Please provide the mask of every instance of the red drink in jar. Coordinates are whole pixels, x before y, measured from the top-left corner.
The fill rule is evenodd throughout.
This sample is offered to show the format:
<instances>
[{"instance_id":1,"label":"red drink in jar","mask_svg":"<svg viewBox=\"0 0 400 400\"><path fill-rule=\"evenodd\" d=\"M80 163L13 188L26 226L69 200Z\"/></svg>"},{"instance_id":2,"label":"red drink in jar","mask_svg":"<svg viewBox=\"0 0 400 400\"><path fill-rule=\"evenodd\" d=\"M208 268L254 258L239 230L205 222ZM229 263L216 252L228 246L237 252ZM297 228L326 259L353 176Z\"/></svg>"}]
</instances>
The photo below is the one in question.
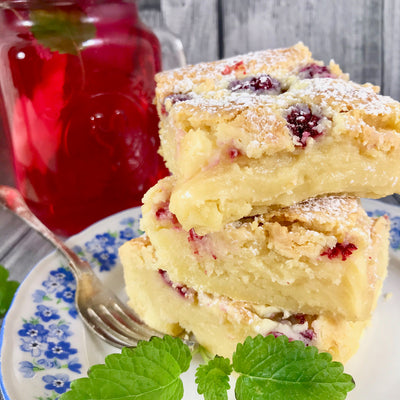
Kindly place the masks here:
<instances>
[{"instance_id":1,"label":"red drink in jar","mask_svg":"<svg viewBox=\"0 0 400 400\"><path fill-rule=\"evenodd\" d=\"M141 204L141 199L146 190L168 173L158 153L158 119L153 101L155 88L154 74L162 69L158 38L139 21L135 3L121 0L103 1L84 0L70 1L19 1L5 2L11 7L0 9L0 54L2 65L0 78L7 129L11 141L17 186L33 212L51 229L61 235L68 236L77 232L99 219L121 210Z\"/></svg>"}]
</instances>

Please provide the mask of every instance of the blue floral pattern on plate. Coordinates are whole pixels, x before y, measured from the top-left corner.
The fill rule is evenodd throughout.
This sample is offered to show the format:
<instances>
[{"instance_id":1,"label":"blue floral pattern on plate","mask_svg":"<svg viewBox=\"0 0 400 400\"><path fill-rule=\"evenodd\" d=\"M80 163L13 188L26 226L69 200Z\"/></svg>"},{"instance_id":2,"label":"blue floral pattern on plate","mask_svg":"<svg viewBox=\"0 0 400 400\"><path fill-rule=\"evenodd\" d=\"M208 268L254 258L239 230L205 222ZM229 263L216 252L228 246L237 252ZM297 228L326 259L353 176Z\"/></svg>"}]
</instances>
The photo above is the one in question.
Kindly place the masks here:
<instances>
[{"instance_id":1,"label":"blue floral pattern on plate","mask_svg":"<svg viewBox=\"0 0 400 400\"><path fill-rule=\"evenodd\" d=\"M31 313L22 318L17 334L19 342L19 350L22 355L17 368L20 375L27 380L40 376L43 388L43 395L34 396L34 400L55 400L70 387L70 382L85 373L77 348L71 341L75 333L72 326L78 315L74 302L76 286L73 274L64 261L60 258L60 264L55 269L51 269L42 281L40 286L31 293L31 301L33 305ZM118 222L112 224L114 229L104 230L99 230L80 245L73 246L74 250L83 258L90 262L93 268L101 274L111 271L117 264L118 256L118 249L124 242L142 234L139 228L139 216L132 217L123 215Z\"/></svg>"},{"instance_id":2,"label":"blue floral pattern on plate","mask_svg":"<svg viewBox=\"0 0 400 400\"><path fill-rule=\"evenodd\" d=\"M17 332L20 339L20 350L26 354L26 359L19 362L18 370L26 378L33 378L37 373L57 369L80 374L82 366L76 355L78 351L68 340L73 334L67 316L74 319L78 316L74 303L76 284L72 272L65 266L61 266L51 271L42 283L42 287L34 291L32 295L32 300L35 305L34 314L27 318L23 318L21 329ZM70 386L70 377L67 373L57 374L50 374L44 373L42 379L45 389L49 390L50 394L45 400L56 399L58 395L65 392Z\"/></svg>"},{"instance_id":3,"label":"blue floral pattern on plate","mask_svg":"<svg viewBox=\"0 0 400 400\"><path fill-rule=\"evenodd\" d=\"M99 268L100 272L109 271L114 268L117 263L118 255L118 248L125 242L144 233L139 227L139 220L131 217L127 217L120 221L121 229L117 231L110 231L103 233L97 234L90 240L86 242L83 247L79 246L74 246L73 250L82 258L90 262L94 268Z\"/></svg>"}]
</instances>

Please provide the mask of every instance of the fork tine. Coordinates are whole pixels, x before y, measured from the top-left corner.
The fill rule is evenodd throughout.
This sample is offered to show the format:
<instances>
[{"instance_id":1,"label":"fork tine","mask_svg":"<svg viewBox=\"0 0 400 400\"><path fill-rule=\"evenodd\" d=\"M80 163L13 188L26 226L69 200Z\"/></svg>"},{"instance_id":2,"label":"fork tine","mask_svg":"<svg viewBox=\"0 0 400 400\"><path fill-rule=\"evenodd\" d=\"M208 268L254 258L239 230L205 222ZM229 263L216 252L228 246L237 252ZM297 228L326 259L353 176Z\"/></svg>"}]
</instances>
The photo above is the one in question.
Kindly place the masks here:
<instances>
[{"instance_id":1,"label":"fork tine","mask_svg":"<svg viewBox=\"0 0 400 400\"><path fill-rule=\"evenodd\" d=\"M142 335L149 337L154 336L162 336L162 334L146 325L143 322L129 307L127 307L122 303L117 302L113 304L113 309L118 317L118 321L124 324L128 329L133 330L137 332Z\"/></svg>"},{"instance_id":2,"label":"fork tine","mask_svg":"<svg viewBox=\"0 0 400 400\"><path fill-rule=\"evenodd\" d=\"M93 309L85 307L79 308L78 306L78 311L84 324L88 329L98 337L110 344L118 348L121 348L125 346L135 346L136 344L134 340L119 336L118 338L114 333L106 324L100 317Z\"/></svg>"},{"instance_id":3,"label":"fork tine","mask_svg":"<svg viewBox=\"0 0 400 400\"><path fill-rule=\"evenodd\" d=\"M163 337L163 334L150 328L138 319L139 326L135 321L133 328L126 328L110 311L111 307L100 305L99 307L86 309L89 315L86 318L86 322L94 320L92 324L89 325L97 334L102 336L103 340L119 348L136 346L140 340L147 340L154 336ZM193 336L185 332L179 336L186 345L193 351L198 347L198 343ZM137 332L137 328L143 328L143 332L141 334ZM120 306L117 302L114 306ZM100 308L104 312L99 312Z\"/></svg>"},{"instance_id":4,"label":"fork tine","mask_svg":"<svg viewBox=\"0 0 400 400\"><path fill-rule=\"evenodd\" d=\"M101 325L101 327L96 329L97 334L101 330L106 341L110 342L110 336L112 337L113 343L117 343L118 347L129 346L135 346L139 340L147 340L153 336L157 336L162 337L162 334L150 328L144 330L143 322L137 322L130 320L130 318L114 309L118 308L118 304L108 304L106 305L97 303L87 308L86 318L90 320L90 325Z\"/></svg>"},{"instance_id":5,"label":"fork tine","mask_svg":"<svg viewBox=\"0 0 400 400\"><path fill-rule=\"evenodd\" d=\"M128 337L120 334L116 331L108 326L100 316L91 309L87 309L88 314L86 318L85 316L86 325L99 336L108 343L114 346L119 348L126 347L135 347L140 339L133 337Z\"/></svg>"},{"instance_id":6,"label":"fork tine","mask_svg":"<svg viewBox=\"0 0 400 400\"><path fill-rule=\"evenodd\" d=\"M111 327L117 325L116 328L118 328L120 333L128 336L139 335L140 339L144 338L148 338L152 336L162 336L161 333L147 326L133 310L121 301L110 291L102 286L99 288L99 282L97 278L91 276L86 279L85 291L77 290L78 308L92 308L94 312L104 319L106 314L108 319L107 323ZM87 290L90 285L92 290Z\"/></svg>"},{"instance_id":7,"label":"fork tine","mask_svg":"<svg viewBox=\"0 0 400 400\"><path fill-rule=\"evenodd\" d=\"M153 330L145 331L141 330L141 325L133 321L129 320L125 317L121 318L123 314L116 312L115 308L116 304L106 306L102 305L98 305L98 307L92 309L110 328L116 330L119 334L127 336L127 337L136 336L140 339L149 339L149 337L156 335L160 335L159 333ZM129 322L127 327L123 320L124 318Z\"/></svg>"}]
</instances>

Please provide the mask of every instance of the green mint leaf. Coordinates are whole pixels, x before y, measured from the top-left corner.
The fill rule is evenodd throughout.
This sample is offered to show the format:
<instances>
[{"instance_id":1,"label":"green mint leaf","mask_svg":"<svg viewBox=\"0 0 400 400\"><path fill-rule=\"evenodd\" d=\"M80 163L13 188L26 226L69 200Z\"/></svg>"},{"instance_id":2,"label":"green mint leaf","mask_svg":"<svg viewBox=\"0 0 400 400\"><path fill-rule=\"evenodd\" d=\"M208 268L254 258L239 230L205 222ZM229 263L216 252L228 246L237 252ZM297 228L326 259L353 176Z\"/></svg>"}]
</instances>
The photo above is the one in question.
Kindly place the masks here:
<instances>
[{"instance_id":1,"label":"green mint leaf","mask_svg":"<svg viewBox=\"0 0 400 400\"><path fill-rule=\"evenodd\" d=\"M4 317L10 306L15 293L19 285L19 283L15 281L8 281L9 273L7 269L0 265L0 318Z\"/></svg>"},{"instance_id":2,"label":"green mint leaf","mask_svg":"<svg viewBox=\"0 0 400 400\"><path fill-rule=\"evenodd\" d=\"M83 43L96 36L96 28L94 24L85 20L85 14L81 11L66 11L58 9L48 10L39 10L33 10L29 13L33 23L31 28L31 32L39 43L53 51L75 55L83 48Z\"/></svg>"},{"instance_id":3,"label":"green mint leaf","mask_svg":"<svg viewBox=\"0 0 400 400\"><path fill-rule=\"evenodd\" d=\"M197 368L196 375L197 390L199 394L203 394L205 400L227 400L228 398L227 392L230 388L229 381L229 377L232 371L232 366L229 359L217 356L206 364L201 365Z\"/></svg>"},{"instance_id":4,"label":"green mint leaf","mask_svg":"<svg viewBox=\"0 0 400 400\"><path fill-rule=\"evenodd\" d=\"M254 338L247 338L243 344L239 344L232 358L234 370L240 374L235 387L236 400L285 400L289 399L338 400L345 399L347 395L355 386L352 376L343 373L343 364L332 361L332 356L328 353L318 353L317 347L311 346L306 347L301 341L289 342L287 336L280 336L276 338L272 335L265 337L259 335Z\"/></svg>"},{"instance_id":5,"label":"green mint leaf","mask_svg":"<svg viewBox=\"0 0 400 400\"><path fill-rule=\"evenodd\" d=\"M188 369L191 361L191 354L189 348L179 339L166 336L162 339L155 337L148 341L141 341L136 348L123 348L120 354L113 354L106 357L105 364L92 366L88 373L88 378L81 378L72 382L70 391L63 394L59 400L85 400L89 399L104 400L180 400L183 396L183 383L179 376Z\"/></svg>"}]
</instances>

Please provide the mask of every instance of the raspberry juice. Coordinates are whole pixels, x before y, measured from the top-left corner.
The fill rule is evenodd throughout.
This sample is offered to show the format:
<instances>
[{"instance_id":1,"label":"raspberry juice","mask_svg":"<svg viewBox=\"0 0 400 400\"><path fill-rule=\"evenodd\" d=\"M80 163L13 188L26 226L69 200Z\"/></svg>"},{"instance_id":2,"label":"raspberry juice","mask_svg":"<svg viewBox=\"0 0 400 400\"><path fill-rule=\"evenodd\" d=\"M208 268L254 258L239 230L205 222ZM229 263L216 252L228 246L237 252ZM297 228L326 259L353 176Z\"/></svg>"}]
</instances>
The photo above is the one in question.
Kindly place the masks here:
<instances>
[{"instance_id":1,"label":"raspberry juice","mask_svg":"<svg viewBox=\"0 0 400 400\"><path fill-rule=\"evenodd\" d=\"M159 146L157 113L153 101L155 90L154 74L161 70L161 54L158 39L139 20L135 3L121 0L105 1L88 0L72 1L16 1L7 2L10 7L0 9L0 60L4 66L0 71L0 77L5 125L12 149L16 183L31 210L53 231L63 236L74 234L101 218L127 208L140 205L143 194L162 177L169 173L157 151Z\"/></svg>"}]
</instances>

